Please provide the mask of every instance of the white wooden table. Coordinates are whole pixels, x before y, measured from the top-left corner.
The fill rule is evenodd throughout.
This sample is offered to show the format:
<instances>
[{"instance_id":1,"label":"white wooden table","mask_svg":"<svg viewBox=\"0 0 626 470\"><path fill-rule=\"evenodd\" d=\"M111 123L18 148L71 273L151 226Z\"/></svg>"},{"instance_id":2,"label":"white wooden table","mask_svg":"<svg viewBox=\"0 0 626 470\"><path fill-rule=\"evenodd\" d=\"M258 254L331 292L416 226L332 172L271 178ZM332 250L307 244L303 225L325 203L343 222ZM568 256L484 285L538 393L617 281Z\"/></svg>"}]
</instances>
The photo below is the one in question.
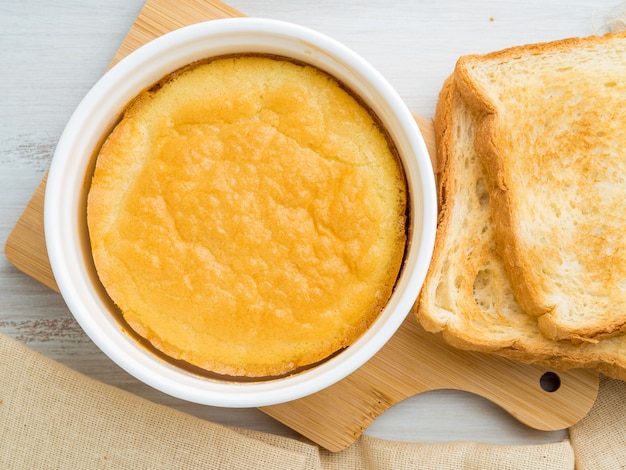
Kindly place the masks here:
<instances>
[{"instance_id":1,"label":"white wooden table","mask_svg":"<svg viewBox=\"0 0 626 470\"><path fill-rule=\"evenodd\" d=\"M611 10L620 3L616 0L537 0L524 2L431 0L367 0L311 1L230 0L229 4L249 16L268 17L300 23L332 36L357 51L382 72L403 97L411 110L427 118L432 118L440 86L460 55L486 52L514 45L604 32ZM0 5L0 239L3 244L48 167L58 137L77 103L105 70L141 8L143 0L74 1L62 0L1 0ZM74 320L60 296L17 270L4 257L0 257L0 333L18 339L29 347L87 375L149 399L213 421L292 436L291 431L256 409L223 409L185 403L144 386L120 369L93 345ZM529 429L489 402L464 392L438 391L412 397L385 413L366 430L369 435L396 440L429 442L468 440L496 443L547 443L566 438L566 431L542 432Z\"/></svg>"}]
</instances>

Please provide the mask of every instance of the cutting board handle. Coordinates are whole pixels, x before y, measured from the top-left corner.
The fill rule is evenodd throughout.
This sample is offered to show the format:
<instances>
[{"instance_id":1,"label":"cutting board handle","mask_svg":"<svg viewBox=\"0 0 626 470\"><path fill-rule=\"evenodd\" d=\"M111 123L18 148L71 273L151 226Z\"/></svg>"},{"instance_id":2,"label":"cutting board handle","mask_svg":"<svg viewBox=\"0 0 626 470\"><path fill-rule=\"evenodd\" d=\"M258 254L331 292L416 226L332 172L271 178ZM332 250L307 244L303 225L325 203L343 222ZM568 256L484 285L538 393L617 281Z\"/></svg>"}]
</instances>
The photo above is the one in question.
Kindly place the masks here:
<instances>
[{"instance_id":1,"label":"cutting board handle","mask_svg":"<svg viewBox=\"0 0 626 470\"><path fill-rule=\"evenodd\" d=\"M293 402L262 408L263 411L331 451L339 451L351 445L377 417L394 405L413 395L430 390L451 389L466 391L479 395L500 406L518 420L535 429L550 431L568 428L584 417L594 404L598 391L598 374L589 369L577 369L563 372L540 366L527 365L498 356L459 350L448 345L440 336L423 331L412 311L400 329L375 357L344 380L316 394Z\"/></svg>"}]
</instances>

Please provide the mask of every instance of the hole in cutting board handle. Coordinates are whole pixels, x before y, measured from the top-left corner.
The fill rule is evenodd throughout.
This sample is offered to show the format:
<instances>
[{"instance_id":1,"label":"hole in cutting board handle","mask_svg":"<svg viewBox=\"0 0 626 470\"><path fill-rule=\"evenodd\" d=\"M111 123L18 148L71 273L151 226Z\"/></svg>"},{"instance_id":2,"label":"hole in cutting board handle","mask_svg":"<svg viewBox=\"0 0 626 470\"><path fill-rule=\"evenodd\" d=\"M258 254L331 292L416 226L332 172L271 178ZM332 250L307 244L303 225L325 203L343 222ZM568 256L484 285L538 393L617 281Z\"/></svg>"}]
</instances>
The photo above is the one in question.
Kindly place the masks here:
<instances>
[{"instance_id":1,"label":"hole in cutting board handle","mask_svg":"<svg viewBox=\"0 0 626 470\"><path fill-rule=\"evenodd\" d=\"M541 377L539 382L541 387L544 391L552 393L556 391L560 388L561 382L559 375L554 372L545 372Z\"/></svg>"}]
</instances>

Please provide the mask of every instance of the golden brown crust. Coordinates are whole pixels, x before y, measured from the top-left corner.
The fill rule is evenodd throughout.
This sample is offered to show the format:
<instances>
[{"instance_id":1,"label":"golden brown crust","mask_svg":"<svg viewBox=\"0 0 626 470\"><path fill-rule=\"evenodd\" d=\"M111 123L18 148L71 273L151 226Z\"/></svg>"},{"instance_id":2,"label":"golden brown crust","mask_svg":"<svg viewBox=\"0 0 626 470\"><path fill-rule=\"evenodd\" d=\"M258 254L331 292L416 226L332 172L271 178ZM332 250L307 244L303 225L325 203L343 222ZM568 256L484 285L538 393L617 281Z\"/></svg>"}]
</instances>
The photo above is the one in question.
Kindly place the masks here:
<instances>
[{"instance_id":1,"label":"golden brown crust","mask_svg":"<svg viewBox=\"0 0 626 470\"><path fill-rule=\"evenodd\" d=\"M217 373L239 376L269 376L283 374L318 361L351 344L374 321L390 297L403 260L406 237L405 216L407 191L401 164L375 119L339 84L316 69L271 57L227 57L185 69L137 97L100 151L88 201L88 221L95 264L103 285L121 310L129 326L169 356Z\"/></svg>"},{"instance_id":2,"label":"golden brown crust","mask_svg":"<svg viewBox=\"0 0 626 470\"><path fill-rule=\"evenodd\" d=\"M434 255L414 313L426 331L440 332L446 342L461 349L497 354L518 361L561 369L580 368L593 368L614 378L626 380L626 337L605 338L597 343L554 341L544 336L539 327L537 317L528 315L516 301L504 261L497 251L493 219L499 216L493 212L492 188L488 183L487 172L476 152L474 141L481 115L467 105L456 88L456 77L453 73L445 82L439 97L434 123L437 135L438 157L443 164L442 172L443 208L440 216Z\"/></svg>"},{"instance_id":3,"label":"golden brown crust","mask_svg":"<svg viewBox=\"0 0 626 470\"><path fill-rule=\"evenodd\" d=\"M614 48L622 47L626 32L606 35L515 47L481 56L467 56L459 60L455 72L459 80L459 89L467 103L483 114L476 136L477 148L487 168L493 188L492 193L499 250L506 262L517 296L525 311L540 317L539 324L545 335L556 340L594 341L623 333L626 329L626 300L618 273L626 272L626 264L620 255L613 257L605 255L607 242L620 252L623 245L613 242L619 223L605 224L602 218L580 215L608 194L623 186L622 182L614 184L612 189L603 189L604 182L582 174L596 169L585 161L597 151L597 161L614 151L602 149L611 138L612 129L623 128L624 115L614 111L623 108L618 89L623 75L620 69L610 77L619 76L615 84L597 60L598 54L609 56L610 49L588 52L609 43ZM558 214L546 223L543 219L530 222L529 213L537 214L531 204ZM578 271L575 281L557 280L561 273ZM575 177L567 179L554 172L566 173L571 168L581 168ZM604 208L605 219L620 220L614 210ZM536 66L536 73L528 71L517 65L525 62ZM521 141L520 135L530 136L541 126L545 127L543 133ZM611 169L599 179L612 180ZM596 291L600 294L580 294L586 290ZM537 167L544 172L537 178L532 172L538 173ZM557 286L569 281L570 288ZM621 141L621 131L614 139ZM569 53L572 59L563 59Z\"/></svg>"},{"instance_id":4,"label":"golden brown crust","mask_svg":"<svg viewBox=\"0 0 626 470\"><path fill-rule=\"evenodd\" d=\"M455 191L454 180L450 175L452 162L448 161L451 154L452 136L448 133L452 131L453 92L455 84L451 75L444 82L438 98L433 125L435 134L438 180L438 189L439 209L434 247L426 277L416 303L416 314L423 327L429 332L438 332L442 330L443 326L435 313L430 310L436 302L436 294L433 288L441 266L446 260L447 255L445 242L450 223L451 212L454 204L453 196Z\"/></svg>"}]
</instances>

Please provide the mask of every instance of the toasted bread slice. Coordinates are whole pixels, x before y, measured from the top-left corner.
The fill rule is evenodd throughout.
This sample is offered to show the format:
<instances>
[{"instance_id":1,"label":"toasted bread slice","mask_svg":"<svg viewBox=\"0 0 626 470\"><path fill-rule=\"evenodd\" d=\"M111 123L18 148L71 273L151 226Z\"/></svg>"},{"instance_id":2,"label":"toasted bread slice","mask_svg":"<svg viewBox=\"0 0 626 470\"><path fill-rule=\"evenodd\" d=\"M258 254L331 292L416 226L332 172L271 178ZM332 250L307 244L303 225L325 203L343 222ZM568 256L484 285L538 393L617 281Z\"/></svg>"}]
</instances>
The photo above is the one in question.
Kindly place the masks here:
<instances>
[{"instance_id":1,"label":"toasted bread slice","mask_svg":"<svg viewBox=\"0 0 626 470\"><path fill-rule=\"evenodd\" d=\"M610 376L626 380L626 337L612 337L597 343L586 343L575 345L570 342L556 342L548 339L540 331L536 317L526 314L515 298L502 258L498 255L485 169L475 150L474 145L478 114L467 106L456 88L454 78L450 77L445 83L440 95L434 122L437 138L437 155L442 167L440 183L441 210L434 255L418 303L416 312L419 322L430 332L441 332L448 343L463 349L493 353L528 363L535 363L562 369L581 367L594 368Z\"/></svg>"},{"instance_id":2,"label":"toasted bread slice","mask_svg":"<svg viewBox=\"0 0 626 470\"><path fill-rule=\"evenodd\" d=\"M476 145L493 185L491 192L495 212L496 236L518 300L529 314L538 316L541 331L550 339L594 342L604 337L621 334L626 330L626 32L518 47L484 55L466 56L460 59L455 70L459 89L469 105L483 113L477 130Z\"/></svg>"}]
</instances>

